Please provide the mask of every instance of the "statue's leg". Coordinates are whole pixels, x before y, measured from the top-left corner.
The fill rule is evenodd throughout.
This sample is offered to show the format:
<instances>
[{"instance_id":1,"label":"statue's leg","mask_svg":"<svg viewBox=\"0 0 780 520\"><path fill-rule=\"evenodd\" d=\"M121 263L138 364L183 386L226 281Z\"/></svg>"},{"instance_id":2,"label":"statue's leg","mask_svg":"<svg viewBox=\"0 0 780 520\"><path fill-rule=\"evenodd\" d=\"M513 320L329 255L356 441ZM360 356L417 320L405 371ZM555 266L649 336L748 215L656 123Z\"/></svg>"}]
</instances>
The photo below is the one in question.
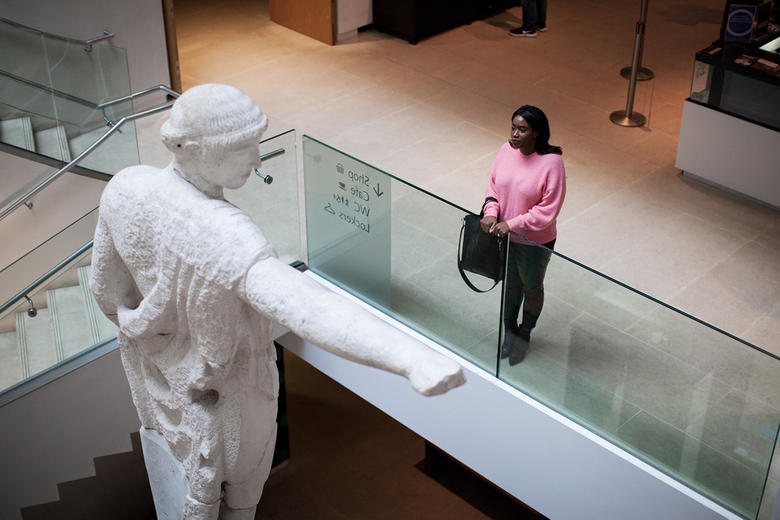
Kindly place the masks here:
<instances>
[{"instance_id":1,"label":"statue's leg","mask_svg":"<svg viewBox=\"0 0 780 520\"><path fill-rule=\"evenodd\" d=\"M208 504L200 502L189 494L188 494L185 500L182 520L218 520L220 509L220 502L218 499L216 502Z\"/></svg>"},{"instance_id":2,"label":"statue's leg","mask_svg":"<svg viewBox=\"0 0 780 520\"><path fill-rule=\"evenodd\" d=\"M274 452L277 428L275 423L273 429L266 442L260 462L249 478L240 483L226 482L224 486L224 499L225 507L220 511L219 520L250 520L254 519L256 507L261 498L263 487L270 473Z\"/></svg>"}]
</instances>

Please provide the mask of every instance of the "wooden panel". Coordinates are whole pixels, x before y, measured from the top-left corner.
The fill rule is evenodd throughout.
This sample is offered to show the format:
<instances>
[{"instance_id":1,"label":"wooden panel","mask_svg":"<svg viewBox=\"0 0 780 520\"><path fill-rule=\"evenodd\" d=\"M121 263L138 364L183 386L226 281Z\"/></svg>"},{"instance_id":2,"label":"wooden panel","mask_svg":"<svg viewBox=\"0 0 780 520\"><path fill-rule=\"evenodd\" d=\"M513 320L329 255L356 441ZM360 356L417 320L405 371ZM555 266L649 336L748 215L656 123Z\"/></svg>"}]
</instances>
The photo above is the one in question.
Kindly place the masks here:
<instances>
[{"instance_id":1,"label":"wooden panel","mask_svg":"<svg viewBox=\"0 0 780 520\"><path fill-rule=\"evenodd\" d=\"M270 17L272 21L330 45L334 45L336 32L335 21L335 8L336 0L270 0L269 4L270 10Z\"/></svg>"},{"instance_id":2,"label":"wooden panel","mask_svg":"<svg viewBox=\"0 0 780 520\"><path fill-rule=\"evenodd\" d=\"M163 0L163 10L168 60L170 79L170 87L178 92L182 92L177 42L175 25L174 10L174 0Z\"/></svg>"}]
</instances>

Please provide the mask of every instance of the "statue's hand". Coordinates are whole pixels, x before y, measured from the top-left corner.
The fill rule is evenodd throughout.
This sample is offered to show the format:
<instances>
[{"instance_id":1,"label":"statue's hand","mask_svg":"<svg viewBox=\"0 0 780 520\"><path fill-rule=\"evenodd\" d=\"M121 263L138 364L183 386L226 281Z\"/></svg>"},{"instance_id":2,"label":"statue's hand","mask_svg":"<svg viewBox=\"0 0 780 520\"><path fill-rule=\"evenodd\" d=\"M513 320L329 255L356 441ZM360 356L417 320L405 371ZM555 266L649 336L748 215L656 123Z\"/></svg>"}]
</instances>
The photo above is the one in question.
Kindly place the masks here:
<instances>
[{"instance_id":1,"label":"statue's hand","mask_svg":"<svg viewBox=\"0 0 780 520\"><path fill-rule=\"evenodd\" d=\"M460 365L454 361L441 355L436 354L437 359L433 359L429 362L417 364L408 376L408 378L414 390L423 395L428 396L433 396L442 394L465 383L466 379L462 369Z\"/></svg>"}]
</instances>

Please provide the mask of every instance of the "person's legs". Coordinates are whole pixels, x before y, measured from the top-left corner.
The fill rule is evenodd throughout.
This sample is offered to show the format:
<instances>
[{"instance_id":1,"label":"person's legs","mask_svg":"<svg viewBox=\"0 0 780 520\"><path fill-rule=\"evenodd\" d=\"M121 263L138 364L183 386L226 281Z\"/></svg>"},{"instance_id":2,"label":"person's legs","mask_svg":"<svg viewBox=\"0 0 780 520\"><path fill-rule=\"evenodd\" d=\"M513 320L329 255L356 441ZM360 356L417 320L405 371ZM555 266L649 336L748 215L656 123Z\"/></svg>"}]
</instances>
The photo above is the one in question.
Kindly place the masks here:
<instances>
[{"instance_id":1,"label":"person's legs","mask_svg":"<svg viewBox=\"0 0 780 520\"><path fill-rule=\"evenodd\" d=\"M554 246L555 239L542 247L530 245L520 245L521 250L518 256L520 263L520 275L525 291L525 295L522 315L523 319L520 328L520 334L525 340L529 338L531 330L535 327L542 310L544 299L544 290L543 283L546 271L551 255L551 251Z\"/></svg>"},{"instance_id":2,"label":"person's legs","mask_svg":"<svg viewBox=\"0 0 780 520\"><path fill-rule=\"evenodd\" d=\"M546 23L546 18L547 0L536 0L536 20L535 25L537 30L544 32L547 30Z\"/></svg>"},{"instance_id":3,"label":"person's legs","mask_svg":"<svg viewBox=\"0 0 780 520\"><path fill-rule=\"evenodd\" d=\"M504 340L502 344L501 357L504 358L510 356L511 345L513 344L519 330L518 323L519 312L523 299L524 292L520 275L520 267L516 252L516 244L509 242L509 256L506 277L505 281L506 285L503 314L504 332Z\"/></svg>"},{"instance_id":4,"label":"person's legs","mask_svg":"<svg viewBox=\"0 0 780 520\"><path fill-rule=\"evenodd\" d=\"M538 0L522 0L522 4L523 18L522 28L526 30L534 31L537 24L537 4Z\"/></svg>"},{"instance_id":5,"label":"person's legs","mask_svg":"<svg viewBox=\"0 0 780 520\"><path fill-rule=\"evenodd\" d=\"M509 30L510 36L519 37L536 37L537 13L537 0L522 0L523 22L522 27Z\"/></svg>"}]
</instances>

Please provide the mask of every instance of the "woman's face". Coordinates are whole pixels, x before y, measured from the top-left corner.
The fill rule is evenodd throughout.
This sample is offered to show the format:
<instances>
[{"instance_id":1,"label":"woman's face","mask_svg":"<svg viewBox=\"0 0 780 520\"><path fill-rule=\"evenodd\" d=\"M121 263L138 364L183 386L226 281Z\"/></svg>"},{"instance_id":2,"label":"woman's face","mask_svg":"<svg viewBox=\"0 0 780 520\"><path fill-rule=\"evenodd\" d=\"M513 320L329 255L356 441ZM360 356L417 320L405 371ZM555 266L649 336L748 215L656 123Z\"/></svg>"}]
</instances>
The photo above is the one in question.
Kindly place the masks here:
<instances>
[{"instance_id":1,"label":"woman's face","mask_svg":"<svg viewBox=\"0 0 780 520\"><path fill-rule=\"evenodd\" d=\"M528 155L535 151L535 142L539 132L532 129L522 116L518 115L513 118L510 137L508 141L511 147L520 150L523 154Z\"/></svg>"}]
</instances>

